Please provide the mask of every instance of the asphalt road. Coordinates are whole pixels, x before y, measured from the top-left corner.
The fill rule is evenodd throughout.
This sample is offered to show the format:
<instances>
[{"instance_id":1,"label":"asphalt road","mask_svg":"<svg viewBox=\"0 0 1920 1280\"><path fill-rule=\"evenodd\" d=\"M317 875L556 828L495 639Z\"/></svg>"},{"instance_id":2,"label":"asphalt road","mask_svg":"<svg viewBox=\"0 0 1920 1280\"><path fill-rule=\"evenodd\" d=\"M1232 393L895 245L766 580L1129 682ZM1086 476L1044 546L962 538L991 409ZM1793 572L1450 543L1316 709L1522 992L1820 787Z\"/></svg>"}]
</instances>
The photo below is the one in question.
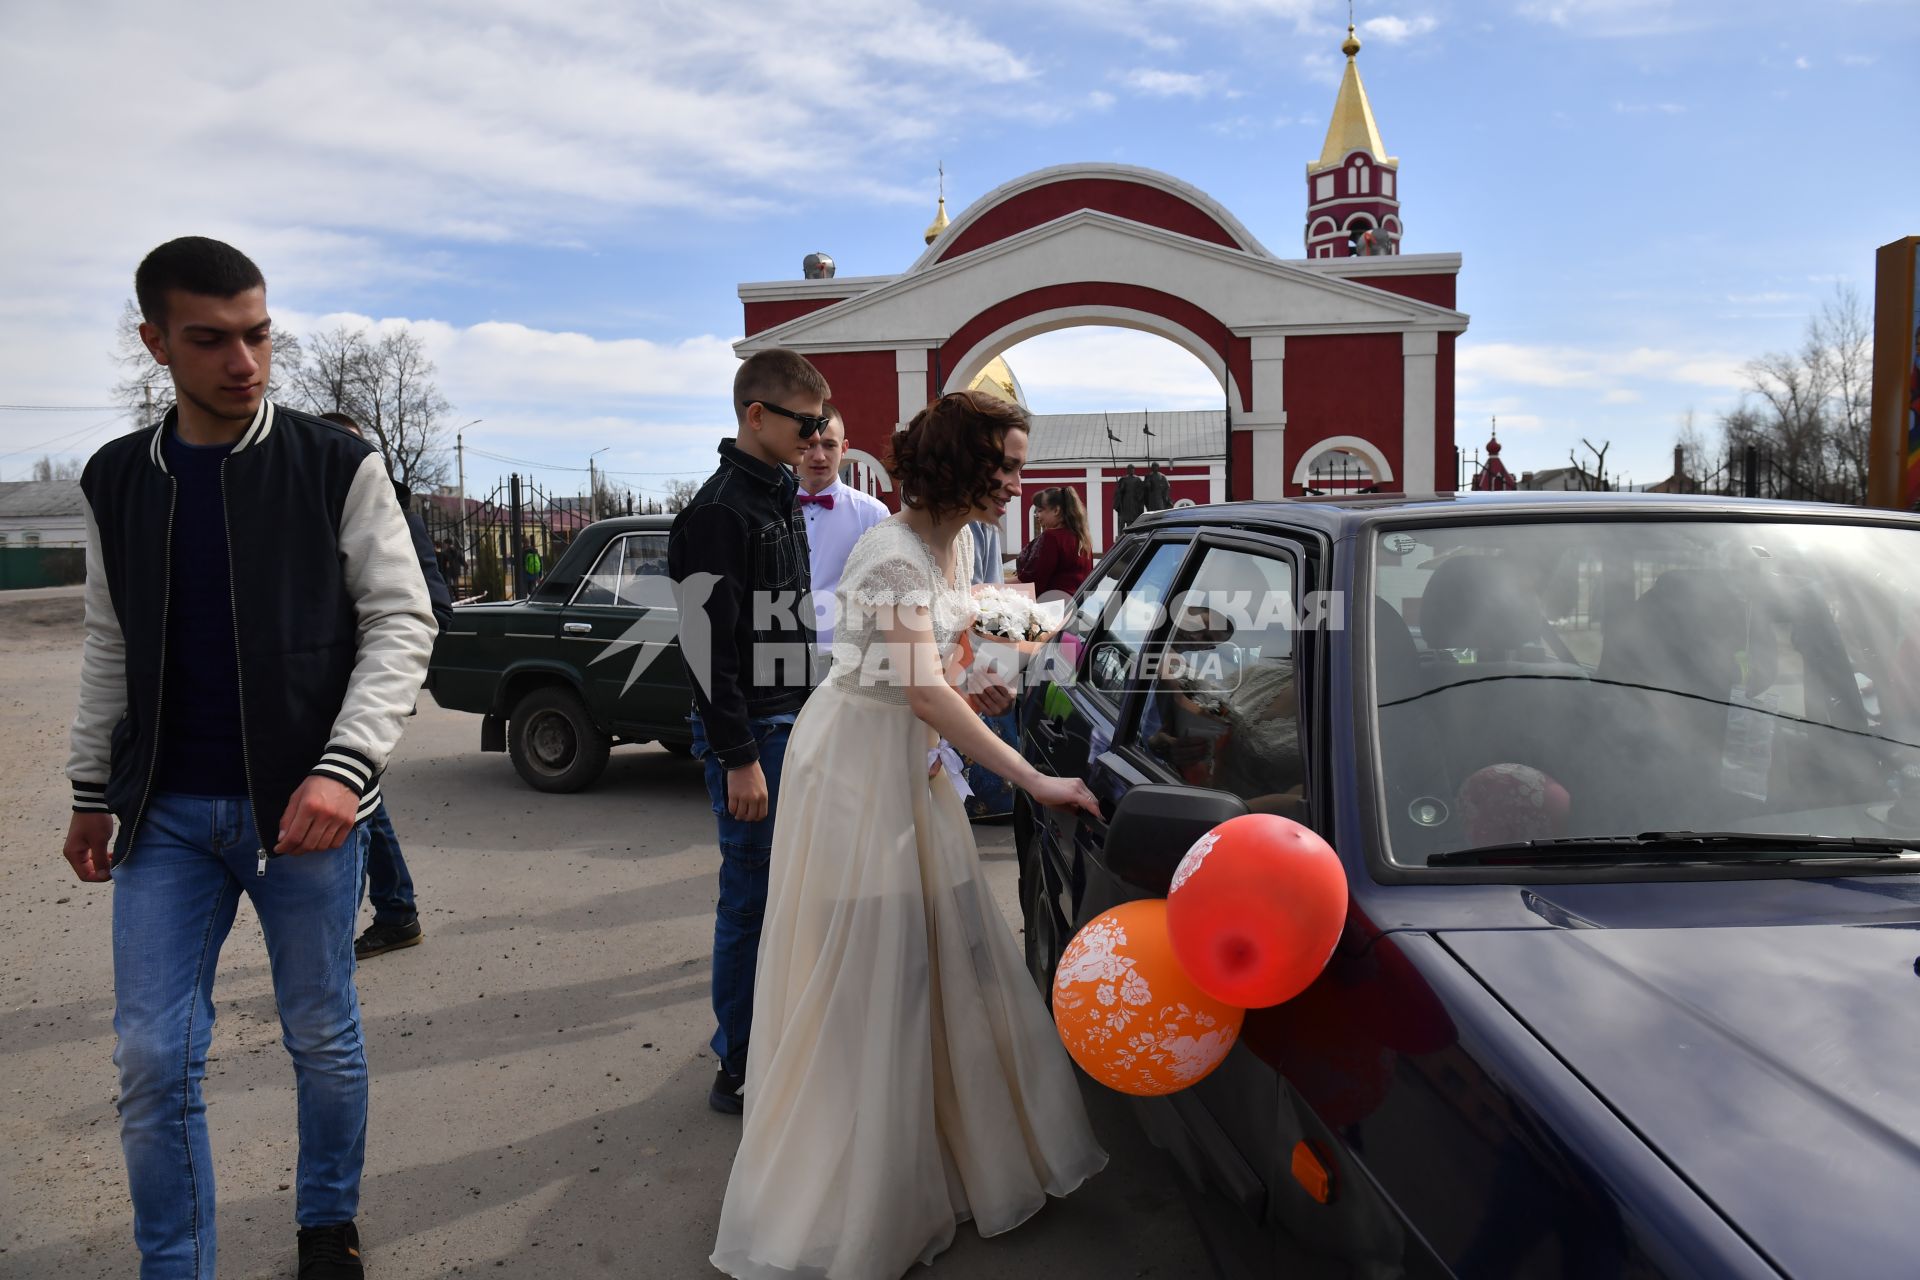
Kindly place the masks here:
<instances>
[{"instance_id":1,"label":"asphalt road","mask_svg":"<svg viewBox=\"0 0 1920 1280\"><path fill-rule=\"evenodd\" d=\"M388 778L389 806L413 867L427 941L365 964L359 978L373 1077L371 1128L360 1224L369 1276L702 1277L740 1122L708 1110L708 959L718 854L698 766L653 748L620 748L595 790L547 797L522 785L504 756L478 753L478 719L423 704ZM0 1088L0 1277L124 1277L137 1269L113 1104L109 889L76 883L59 854L68 801L61 773L79 666L79 599L70 591L0 602L0 907ZM218 1185L222 1277L293 1275L294 1097L256 921L245 903L222 958L207 1094ZM1160 1154L1142 1142L1118 1100L1088 1085L1090 1108L1114 1161L1089 1185L1008 1236L984 1242L963 1225L954 1247L923 1274L941 1280L1010 1276L1098 1280L1205 1275L1204 1253ZM975 828L1000 903L1017 928L1010 830L990 822Z\"/></svg>"}]
</instances>

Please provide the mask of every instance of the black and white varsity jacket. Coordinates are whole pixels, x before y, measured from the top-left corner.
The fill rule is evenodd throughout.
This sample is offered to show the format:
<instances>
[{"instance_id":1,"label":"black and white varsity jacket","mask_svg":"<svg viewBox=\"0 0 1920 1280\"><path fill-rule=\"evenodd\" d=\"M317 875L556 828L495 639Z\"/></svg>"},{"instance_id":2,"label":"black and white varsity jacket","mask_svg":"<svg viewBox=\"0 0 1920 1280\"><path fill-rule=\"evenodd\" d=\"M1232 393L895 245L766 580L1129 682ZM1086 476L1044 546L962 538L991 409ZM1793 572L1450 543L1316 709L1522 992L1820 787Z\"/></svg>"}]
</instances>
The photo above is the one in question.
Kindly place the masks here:
<instances>
[{"instance_id":1,"label":"black and white varsity jacket","mask_svg":"<svg viewBox=\"0 0 1920 1280\"><path fill-rule=\"evenodd\" d=\"M312 773L344 783L360 795L359 818L368 817L380 801L379 778L424 680L437 628L412 540L381 457L367 444L330 424L265 401L221 467L239 686L243 759L263 875L274 833L294 790ZM125 859L151 798L160 726L167 712L166 665L172 524L177 485L163 461L162 442L174 426L177 409L155 425L122 437L96 451L81 476L88 533L84 647L79 708L71 729L68 767L76 812L111 812L120 819L112 860Z\"/></svg>"}]
</instances>

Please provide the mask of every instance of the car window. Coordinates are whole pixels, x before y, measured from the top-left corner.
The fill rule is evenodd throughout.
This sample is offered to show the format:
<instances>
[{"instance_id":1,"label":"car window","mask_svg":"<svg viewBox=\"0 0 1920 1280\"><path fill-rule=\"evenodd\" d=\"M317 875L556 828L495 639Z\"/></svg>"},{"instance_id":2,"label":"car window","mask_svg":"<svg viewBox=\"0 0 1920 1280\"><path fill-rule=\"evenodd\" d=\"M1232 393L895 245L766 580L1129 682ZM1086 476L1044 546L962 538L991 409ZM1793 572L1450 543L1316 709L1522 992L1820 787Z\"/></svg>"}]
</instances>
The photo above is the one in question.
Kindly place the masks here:
<instances>
[{"instance_id":1,"label":"car window","mask_svg":"<svg viewBox=\"0 0 1920 1280\"><path fill-rule=\"evenodd\" d=\"M1147 557L1144 566L1128 584L1117 605L1106 610L1106 621L1090 637L1086 681L1094 688L1117 702L1132 682L1139 653L1164 616L1165 604L1176 574L1187 550L1185 544L1168 542L1156 546Z\"/></svg>"},{"instance_id":2,"label":"car window","mask_svg":"<svg viewBox=\"0 0 1920 1280\"><path fill-rule=\"evenodd\" d=\"M629 537L620 537L609 542L582 583L573 601L574 605L593 606L612 606L618 604L617 595L621 577L621 569Z\"/></svg>"},{"instance_id":3,"label":"car window","mask_svg":"<svg viewBox=\"0 0 1920 1280\"><path fill-rule=\"evenodd\" d=\"M1437 855L1532 840L1631 837L1644 832L1734 832L1880 838L1907 833L1920 803L1920 700L1913 697L1920 600L1906 571L1920 539L1909 531L1797 522L1619 521L1391 529L1376 539L1372 623L1374 728L1382 765L1392 859L1416 867Z\"/></svg>"},{"instance_id":4,"label":"car window","mask_svg":"<svg viewBox=\"0 0 1920 1280\"><path fill-rule=\"evenodd\" d=\"M625 553L620 572L618 594L620 604L635 607L658 607L672 602L667 563L668 535L662 534L631 534L624 538Z\"/></svg>"},{"instance_id":5,"label":"car window","mask_svg":"<svg viewBox=\"0 0 1920 1280\"><path fill-rule=\"evenodd\" d=\"M1226 547L1208 548L1189 586L1174 598L1168 635L1141 670L1147 691L1134 737L1138 749L1188 784L1230 791L1248 801L1251 810L1305 818L1305 767L1295 686L1295 593L1292 566L1280 556Z\"/></svg>"}]
</instances>

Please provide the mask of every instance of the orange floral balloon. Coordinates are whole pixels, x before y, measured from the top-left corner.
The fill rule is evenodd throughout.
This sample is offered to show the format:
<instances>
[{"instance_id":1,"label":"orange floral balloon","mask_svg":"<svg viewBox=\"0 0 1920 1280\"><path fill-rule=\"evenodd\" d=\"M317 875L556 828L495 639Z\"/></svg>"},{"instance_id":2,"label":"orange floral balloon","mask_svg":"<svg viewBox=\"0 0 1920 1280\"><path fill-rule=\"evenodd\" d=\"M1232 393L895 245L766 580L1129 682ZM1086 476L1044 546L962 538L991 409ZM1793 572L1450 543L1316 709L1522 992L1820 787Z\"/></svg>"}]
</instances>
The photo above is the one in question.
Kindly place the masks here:
<instances>
[{"instance_id":1,"label":"orange floral balloon","mask_svg":"<svg viewBox=\"0 0 1920 1280\"><path fill-rule=\"evenodd\" d=\"M1150 1097L1175 1092L1201 1080L1223 1061L1238 1036L1245 1010L1212 999L1192 983L1176 960L1167 929L1164 899L1125 903L1088 922L1067 946L1056 971L1052 1002L1056 1025L1069 1054L1093 1079L1123 1093Z\"/></svg>"}]
</instances>

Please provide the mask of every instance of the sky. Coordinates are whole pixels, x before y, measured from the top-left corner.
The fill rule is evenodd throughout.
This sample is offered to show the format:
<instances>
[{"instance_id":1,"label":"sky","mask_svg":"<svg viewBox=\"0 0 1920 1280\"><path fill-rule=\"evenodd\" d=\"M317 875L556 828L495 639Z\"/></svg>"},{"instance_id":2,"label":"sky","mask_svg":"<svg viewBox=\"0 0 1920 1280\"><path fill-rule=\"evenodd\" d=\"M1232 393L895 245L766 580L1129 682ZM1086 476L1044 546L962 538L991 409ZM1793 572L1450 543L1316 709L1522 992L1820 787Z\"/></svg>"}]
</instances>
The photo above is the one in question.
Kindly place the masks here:
<instances>
[{"instance_id":1,"label":"sky","mask_svg":"<svg viewBox=\"0 0 1920 1280\"><path fill-rule=\"evenodd\" d=\"M341 323L413 327L426 343L465 440L468 492L518 469L558 492L579 491L589 461L645 494L706 473L731 422L728 399L743 282L797 278L806 252L828 251L844 275L894 274L918 256L944 164L950 214L1024 172L1094 160L1158 168L1213 195L1280 257L1301 255L1306 162L1319 155L1341 65L1348 6L1319 0L1038 0L956 6L909 0L667 0L651 4L558 0L166 6L106 3L0 6L0 407L0 435L0 479L22 479L40 453L79 458L133 423L109 410L114 323L145 251L183 233L228 239L262 265L276 325L304 334ZM1584 441L1609 447L1609 471L1644 483L1667 475L1678 420L1691 409L1704 429L1740 401L1745 361L1799 343L1810 313L1842 287L1871 300L1874 247L1920 230L1920 175L1911 138L1920 110L1920 4L1902 0L1401 0L1357 5L1361 69L1387 149L1399 158L1406 252L1462 253L1456 440L1475 449L1495 416L1513 470L1563 466ZM1007 353L1035 412L1217 407L1219 388L1196 360L1158 337L1073 328L1030 340Z\"/></svg>"}]
</instances>

